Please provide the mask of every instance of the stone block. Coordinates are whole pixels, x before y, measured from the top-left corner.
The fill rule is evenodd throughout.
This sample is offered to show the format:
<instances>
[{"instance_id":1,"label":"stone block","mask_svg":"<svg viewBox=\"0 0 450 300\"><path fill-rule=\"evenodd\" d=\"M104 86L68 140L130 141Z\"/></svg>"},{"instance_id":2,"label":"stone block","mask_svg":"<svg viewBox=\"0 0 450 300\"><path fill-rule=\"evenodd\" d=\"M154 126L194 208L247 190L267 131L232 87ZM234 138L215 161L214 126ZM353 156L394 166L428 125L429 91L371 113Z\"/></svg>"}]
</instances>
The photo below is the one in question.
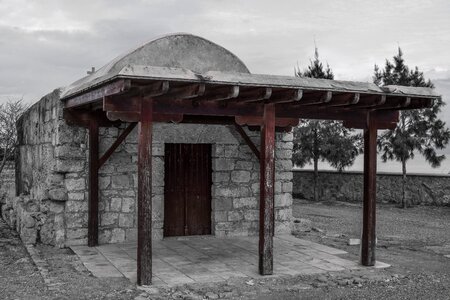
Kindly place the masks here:
<instances>
[{"instance_id":1,"label":"stone block","mask_svg":"<svg viewBox=\"0 0 450 300\"><path fill-rule=\"evenodd\" d=\"M69 159L57 159L59 158L55 159L55 172L64 173L79 172L85 170L86 164L87 163L85 160Z\"/></svg>"},{"instance_id":2,"label":"stone block","mask_svg":"<svg viewBox=\"0 0 450 300\"><path fill-rule=\"evenodd\" d=\"M64 211L65 203L66 202L53 202L53 201L49 203L49 208L50 212L55 213L62 213Z\"/></svg>"},{"instance_id":3,"label":"stone block","mask_svg":"<svg viewBox=\"0 0 450 300\"><path fill-rule=\"evenodd\" d=\"M291 172L277 172L276 175L277 180L286 181L292 180L293 178L293 173Z\"/></svg>"},{"instance_id":4,"label":"stone block","mask_svg":"<svg viewBox=\"0 0 450 300\"><path fill-rule=\"evenodd\" d=\"M99 176L99 189L106 189L110 187L111 181L111 177L109 176Z\"/></svg>"},{"instance_id":5,"label":"stone block","mask_svg":"<svg viewBox=\"0 0 450 300\"><path fill-rule=\"evenodd\" d=\"M228 158L233 157L238 157L239 155L239 145L224 145L224 157Z\"/></svg>"},{"instance_id":6,"label":"stone block","mask_svg":"<svg viewBox=\"0 0 450 300\"><path fill-rule=\"evenodd\" d=\"M248 221L258 221L259 219L259 210L252 210L248 209L244 211L244 219Z\"/></svg>"},{"instance_id":7,"label":"stone block","mask_svg":"<svg viewBox=\"0 0 450 300\"><path fill-rule=\"evenodd\" d=\"M69 192L68 195L68 200L71 201L81 201L85 200L85 193L83 192Z\"/></svg>"},{"instance_id":8,"label":"stone block","mask_svg":"<svg viewBox=\"0 0 450 300\"><path fill-rule=\"evenodd\" d=\"M245 183L250 181L251 177L251 173L248 171L232 171L231 175L231 179L233 182L240 183Z\"/></svg>"},{"instance_id":9,"label":"stone block","mask_svg":"<svg viewBox=\"0 0 450 300\"><path fill-rule=\"evenodd\" d=\"M68 192L85 190L86 188L86 183L84 178L66 178L64 182L65 182L65 185L66 189Z\"/></svg>"},{"instance_id":10,"label":"stone block","mask_svg":"<svg viewBox=\"0 0 450 300\"><path fill-rule=\"evenodd\" d=\"M221 211L225 210L227 211L232 209L232 198L216 198L214 204L214 209L217 211Z\"/></svg>"},{"instance_id":11,"label":"stone block","mask_svg":"<svg viewBox=\"0 0 450 300\"><path fill-rule=\"evenodd\" d=\"M85 150L80 147L81 146L76 146L72 144L64 144L55 147L55 158L70 159L84 159L86 156Z\"/></svg>"},{"instance_id":12,"label":"stone block","mask_svg":"<svg viewBox=\"0 0 450 300\"><path fill-rule=\"evenodd\" d=\"M67 201L66 204L66 211L69 212L87 212L88 210L88 202L86 201Z\"/></svg>"},{"instance_id":13,"label":"stone block","mask_svg":"<svg viewBox=\"0 0 450 300\"><path fill-rule=\"evenodd\" d=\"M248 171L253 169L254 163L251 161L237 161L235 167L236 170L248 170Z\"/></svg>"},{"instance_id":14,"label":"stone block","mask_svg":"<svg viewBox=\"0 0 450 300\"><path fill-rule=\"evenodd\" d=\"M280 149L276 151L275 152L276 159L291 159L293 154L292 150L288 149Z\"/></svg>"},{"instance_id":15,"label":"stone block","mask_svg":"<svg viewBox=\"0 0 450 300\"><path fill-rule=\"evenodd\" d=\"M100 214L100 226L109 226L117 224L118 218L118 213L110 212L105 212L107 213Z\"/></svg>"},{"instance_id":16,"label":"stone block","mask_svg":"<svg viewBox=\"0 0 450 300\"><path fill-rule=\"evenodd\" d=\"M86 228L80 228L76 229L68 229L66 233L66 236L68 240L81 239L87 238L88 233L88 229Z\"/></svg>"},{"instance_id":17,"label":"stone block","mask_svg":"<svg viewBox=\"0 0 450 300\"><path fill-rule=\"evenodd\" d=\"M81 228L86 226L88 221L88 218L87 213L78 212L76 213L67 213L65 214L66 218L66 227L69 228Z\"/></svg>"},{"instance_id":18,"label":"stone block","mask_svg":"<svg viewBox=\"0 0 450 300\"><path fill-rule=\"evenodd\" d=\"M292 160L276 160L275 165L276 163L276 170L279 171L288 171L292 170L293 164L292 165Z\"/></svg>"},{"instance_id":19,"label":"stone block","mask_svg":"<svg viewBox=\"0 0 450 300\"><path fill-rule=\"evenodd\" d=\"M62 174L55 173L51 173L49 174L48 174L45 181L47 186L59 186L64 184L64 175Z\"/></svg>"},{"instance_id":20,"label":"stone block","mask_svg":"<svg viewBox=\"0 0 450 300\"><path fill-rule=\"evenodd\" d=\"M230 179L230 173L228 172L213 172L213 182L217 183L224 182L228 182Z\"/></svg>"},{"instance_id":21,"label":"stone block","mask_svg":"<svg viewBox=\"0 0 450 300\"><path fill-rule=\"evenodd\" d=\"M110 211L116 212L120 212L122 209L122 198L113 197L115 198L111 198L110 205Z\"/></svg>"},{"instance_id":22,"label":"stone block","mask_svg":"<svg viewBox=\"0 0 450 300\"><path fill-rule=\"evenodd\" d=\"M232 187L215 187L214 191L214 195L217 197L248 197L252 195L251 190L249 187L243 186L236 186Z\"/></svg>"},{"instance_id":23,"label":"stone block","mask_svg":"<svg viewBox=\"0 0 450 300\"><path fill-rule=\"evenodd\" d=\"M213 170L216 171L229 171L234 170L235 166L235 161L234 159L218 158L213 160Z\"/></svg>"},{"instance_id":24,"label":"stone block","mask_svg":"<svg viewBox=\"0 0 450 300\"><path fill-rule=\"evenodd\" d=\"M110 243L116 243L125 241L125 230L120 228L114 228L111 232L111 236Z\"/></svg>"},{"instance_id":25,"label":"stone block","mask_svg":"<svg viewBox=\"0 0 450 300\"><path fill-rule=\"evenodd\" d=\"M246 208L257 208L258 206L258 202L256 198L257 197L247 197L245 198L234 198L233 201L233 206L235 209Z\"/></svg>"},{"instance_id":26,"label":"stone block","mask_svg":"<svg viewBox=\"0 0 450 300\"><path fill-rule=\"evenodd\" d=\"M133 212L135 211L135 207L136 199L134 198L123 198L122 201L122 212Z\"/></svg>"},{"instance_id":27,"label":"stone block","mask_svg":"<svg viewBox=\"0 0 450 300\"><path fill-rule=\"evenodd\" d=\"M293 187L293 183L291 182L283 182L282 185L282 192L285 193L292 193Z\"/></svg>"},{"instance_id":28,"label":"stone block","mask_svg":"<svg viewBox=\"0 0 450 300\"><path fill-rule=\"evenodd\" d=\"M242 212L233 210L235 211L229 211L228 214L228 221L233 222L239 221L243 220L243 217Z\"/></svg>"},{"instance_id":29,"label":"stone block","mask_svg":"<svg viewBox=\"0 0 450 300\"><path fill-rule=\"evenodd\" d=\"M289 207L290 208L276 209L275 214L275 220L280 221L287 221L292 219L292 209Z\"/></svg>"},{"instance_id":30,"label":"stone block","mask_svg":"<svg viewBox=\"0 0 450 300\"><path fill-rule=\"evenodd\" d=\"M124 227L128 228L133 227L134 221L134 214L120 214L119 217L119 227Z\"/></svg>"},{"instance_id":31,"label":"stone block","mask_svg":"<svg viewBox=\"0 0 450 300\"><path fill-rule=\"evenodd\" d=\"M65 188L53 188L48 191L48 196L50 200L57 201L64 201L68 200L68 196L67 191Z\"/></svg>"},{"instance_id":32,"label":"stone block","mask_svg":"<svg viewBox=\"0 0 450 300\"><path fill-rule=\"evenodd\" d=\"M276 195L275 196L275 206L278 207L289 207L291 206L293 201L292 196L290 193L282 193L284 194Z\"/></svg>"},{"instance_id":33,"label":"stone block","mask_svg":"<svg viewBox=\"0 0 450 300\"><path fill-rule=\"evenodd\" d=\"M130 184L132 183L129 175L119 175L121 174L112 177L112 188L114 189L118 189L129 188L133 185Z\"/></svg>"},{"instance_id":34,"label":"stone block","mask_svg":"<svg viewBox=\"0 0 450 300\"><path fill-rule=\"evenodd\" d=\"M227 215L227 211L215 211L214 214L214 222L226 222L228 219Z\"/></svg>"}]
</instances>

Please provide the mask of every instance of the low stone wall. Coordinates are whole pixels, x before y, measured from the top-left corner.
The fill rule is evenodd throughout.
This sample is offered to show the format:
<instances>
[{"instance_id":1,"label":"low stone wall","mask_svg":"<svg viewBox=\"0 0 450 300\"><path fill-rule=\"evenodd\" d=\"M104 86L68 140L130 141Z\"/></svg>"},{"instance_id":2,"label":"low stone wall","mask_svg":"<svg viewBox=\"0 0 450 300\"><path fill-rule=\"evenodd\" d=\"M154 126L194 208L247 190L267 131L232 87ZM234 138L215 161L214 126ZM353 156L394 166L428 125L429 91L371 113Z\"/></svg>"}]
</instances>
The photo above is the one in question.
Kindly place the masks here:
<instances>
[{"instance_id":1,"label":"low stone wall","mask_svg":"<svg viewBox=\"0 0 450 300\"><path fill-rule=\"evenodd\" d=\"M414 205L450 205L450 175L412 174L407 174L407 196L408 202ZM351 172L319 171L319 196L320 200L332 200L358 202L362 202L363 188L363 176L362 172ZM398 203L401 201L402 185L402 174L396 173L379 173L377 176L377 202ZM293 192L294 196L306 199L313 199L313 186L314 174L312 170L293 170L293 177L294 187Z\"/></svg>"}]
</instances>

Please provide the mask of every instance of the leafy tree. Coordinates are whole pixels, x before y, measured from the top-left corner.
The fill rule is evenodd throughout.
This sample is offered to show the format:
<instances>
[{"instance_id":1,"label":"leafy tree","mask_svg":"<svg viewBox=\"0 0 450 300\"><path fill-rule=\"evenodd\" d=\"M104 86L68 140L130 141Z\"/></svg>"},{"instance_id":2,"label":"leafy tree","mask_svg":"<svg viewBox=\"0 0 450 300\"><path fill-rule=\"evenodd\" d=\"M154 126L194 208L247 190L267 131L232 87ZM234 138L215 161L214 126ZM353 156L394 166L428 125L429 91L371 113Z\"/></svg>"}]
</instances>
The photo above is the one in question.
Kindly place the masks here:
<instances>
[{"instance_id":1,"label":"leafy tree","mask_svg":"<svg viewBox=\"0 0 450 300\"><path fill-rule=\"evenodd\" d=\"M435 150L442 149L448 144L450 137L450 131L446 126L445 122L439 119L437 115L445 104L440 98L434 101L434 105L430 108L418 110L406 110L400 112L400 119L397 127L393 130L384 131L378 139L378 147L382 154L382 159L385 163L388 160L396 160L402 163L402 195L401 204L403 208L407 208L406 189L406 167L408 160L413 159L416 152L422 154L432 167L438 167L445 158L444 154L439 156ZM382 70L375 64L373 80L377 85L398 85L420 87L434 87L430 80L425 80L423 73L416 67L412 70L405 64L402 51L399 47L397 55L393 57L393 62L386 60L384 69Z\"/></svg>"},{"instance_id":2,"label":"leafy tree","mask_svg":"<svg viewBox=\"0 0 450 300\"><path fill-rule=\"evenodd\" d=\"M299 126L294 129L294 147L293 160L296 165L302 167L309 163L313 163L314 171L314 200L318 201L318 164L319 160L329 162L331 166L341 171L353 164L356 157L360 152L361 146L361 137L354 134L352 130L344 127L341 122L334 121L302 120ZM295 75L299 77L308 77L326 79L333 79L334 75L328 64L325 69L319 58L319 54L316 46L315 53L315 58L310 63L306 70L302 72L299 67L295 68Z\"/></svg>"}]
</instances>

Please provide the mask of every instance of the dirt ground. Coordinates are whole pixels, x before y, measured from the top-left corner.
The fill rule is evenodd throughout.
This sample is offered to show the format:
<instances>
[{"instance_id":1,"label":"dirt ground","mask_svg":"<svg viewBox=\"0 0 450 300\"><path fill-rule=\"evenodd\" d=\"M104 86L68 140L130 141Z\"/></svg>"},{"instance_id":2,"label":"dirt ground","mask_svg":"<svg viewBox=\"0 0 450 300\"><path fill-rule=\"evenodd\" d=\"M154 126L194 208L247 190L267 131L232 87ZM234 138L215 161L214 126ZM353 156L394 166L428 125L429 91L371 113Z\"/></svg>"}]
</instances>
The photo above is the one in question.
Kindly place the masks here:
<instances>
[{"instance_id":1,"label":"dirt ground","mask_svg":"<svg viewBox=\"0 0 450 300\"><path fill-rule=\"evenodd\" d=\"M405 210L389 205L379 205L377 232L378 236L377 259L393 266L383 270L367 270L347 272L334 272L323 275L305 276L286 278L270 278L259 280L240 278L221 283L189 285L172 288L156 288L138 289L127 280L115 278L101 279L93 277L84 267L70 249L58 249L41 245L32 249L35 254L34 259L41 262L35 265L16 233L9 229L4 222L0 220L0 299L210 299L418 299L450 299L450 259L444 256L450 254L450 208L426 207L416 207ZM347 246L348 238L359 238L362 212L359 205L340 203L314 203L295 199L294 208L294 217L311 219L313 228L310 232L302 233L300 237L349 251L347 258L356 259L359 255L359 246Z\"/></svg>"}]
</instances>

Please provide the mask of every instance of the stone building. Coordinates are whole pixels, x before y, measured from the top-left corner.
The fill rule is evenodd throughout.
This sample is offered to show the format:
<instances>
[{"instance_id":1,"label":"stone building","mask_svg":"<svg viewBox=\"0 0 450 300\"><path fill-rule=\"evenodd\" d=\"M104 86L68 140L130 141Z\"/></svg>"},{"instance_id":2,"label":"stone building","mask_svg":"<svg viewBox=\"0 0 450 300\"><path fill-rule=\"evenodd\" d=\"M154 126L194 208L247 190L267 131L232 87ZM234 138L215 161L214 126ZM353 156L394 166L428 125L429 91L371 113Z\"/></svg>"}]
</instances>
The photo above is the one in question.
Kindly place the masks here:
<instances>
[{"instance_id":1,"label":"stone building","mask_svg":"<svg viewBox=\"0 0 450 300\"><path fill-rule=\"evenodd\" d=\"M18 124L20 148L20 158L17 165L17 193L20 197L9 200L9 204L4 207L4 215L18 230L26 241L34 243L38 238L41 242L61 247L87 243L88 225L88 129L68 124L63 115L64 105L60 98L69 87L55 90L41 99L25 113ZM153 238L159 239L163 238L166 181L165 176L165 144L201 144L210 145L211 174L206 177L203 185L211 185L210 195L206 195L211 204L207 209L211 223L210 234L221 237L254 235L258 234L259 161L233 125L171 124L156 123L154 127L153 146L153 229ZM110 243L135 240L137 232L137 211L136 207L137 185L137 128L135 128L99 170L99 243ZM115 60L97 72L109 72L133 61L145 60L147 64L159 66L171 64L202 72L209 70L234 72L248 72L246 66L236 57L225 49L203 39L188 35L174 35L152 41ZM276 233L289 233L292 214L292 174L291 169L292 133L277 133L276 153L275 226ZM99 151L100 155L110 147L128 124L123 123L116 126L100 128ZM178 47L178 63L172 62L163 54L166 48ZM245 129L254 143L259 146L259 132ZM201 62L195 55L189 56L187 51L202 53Z\"/></svg>"},{"instance_id":2,"label":"stone building","mask_svg":"<svg viewBox=\"0 0 450 300\"><path fill-rule=\"evenodd\" d=\"M361 263L367 266L375 265L376 185L376 130L396 127L399 117L398 110L431 107L438 96L431 89L394 86L379 87L372 83L325 80L284 76L251 74L241 60L227 50L205 39L187 34L174 34L151 41L112 61L100 69L62 89L57 89L40 100L25 113L17 124L20 144L16 168L17 198L10 199L2 207L2 216L20 232L23 240L33 243L39 241L63 247L69 245L111 243L137 239L137 284L150 284L152 277L152 240L168 236L193 235L238 236L259 235L259 274L266 275L273 274L273 235L290 232L292 213L292 126L298 125L300 119L318 119L341 120L346 127L364 129L364 165L363 220L361 246Z\"/></svg>"}]
</instances>

